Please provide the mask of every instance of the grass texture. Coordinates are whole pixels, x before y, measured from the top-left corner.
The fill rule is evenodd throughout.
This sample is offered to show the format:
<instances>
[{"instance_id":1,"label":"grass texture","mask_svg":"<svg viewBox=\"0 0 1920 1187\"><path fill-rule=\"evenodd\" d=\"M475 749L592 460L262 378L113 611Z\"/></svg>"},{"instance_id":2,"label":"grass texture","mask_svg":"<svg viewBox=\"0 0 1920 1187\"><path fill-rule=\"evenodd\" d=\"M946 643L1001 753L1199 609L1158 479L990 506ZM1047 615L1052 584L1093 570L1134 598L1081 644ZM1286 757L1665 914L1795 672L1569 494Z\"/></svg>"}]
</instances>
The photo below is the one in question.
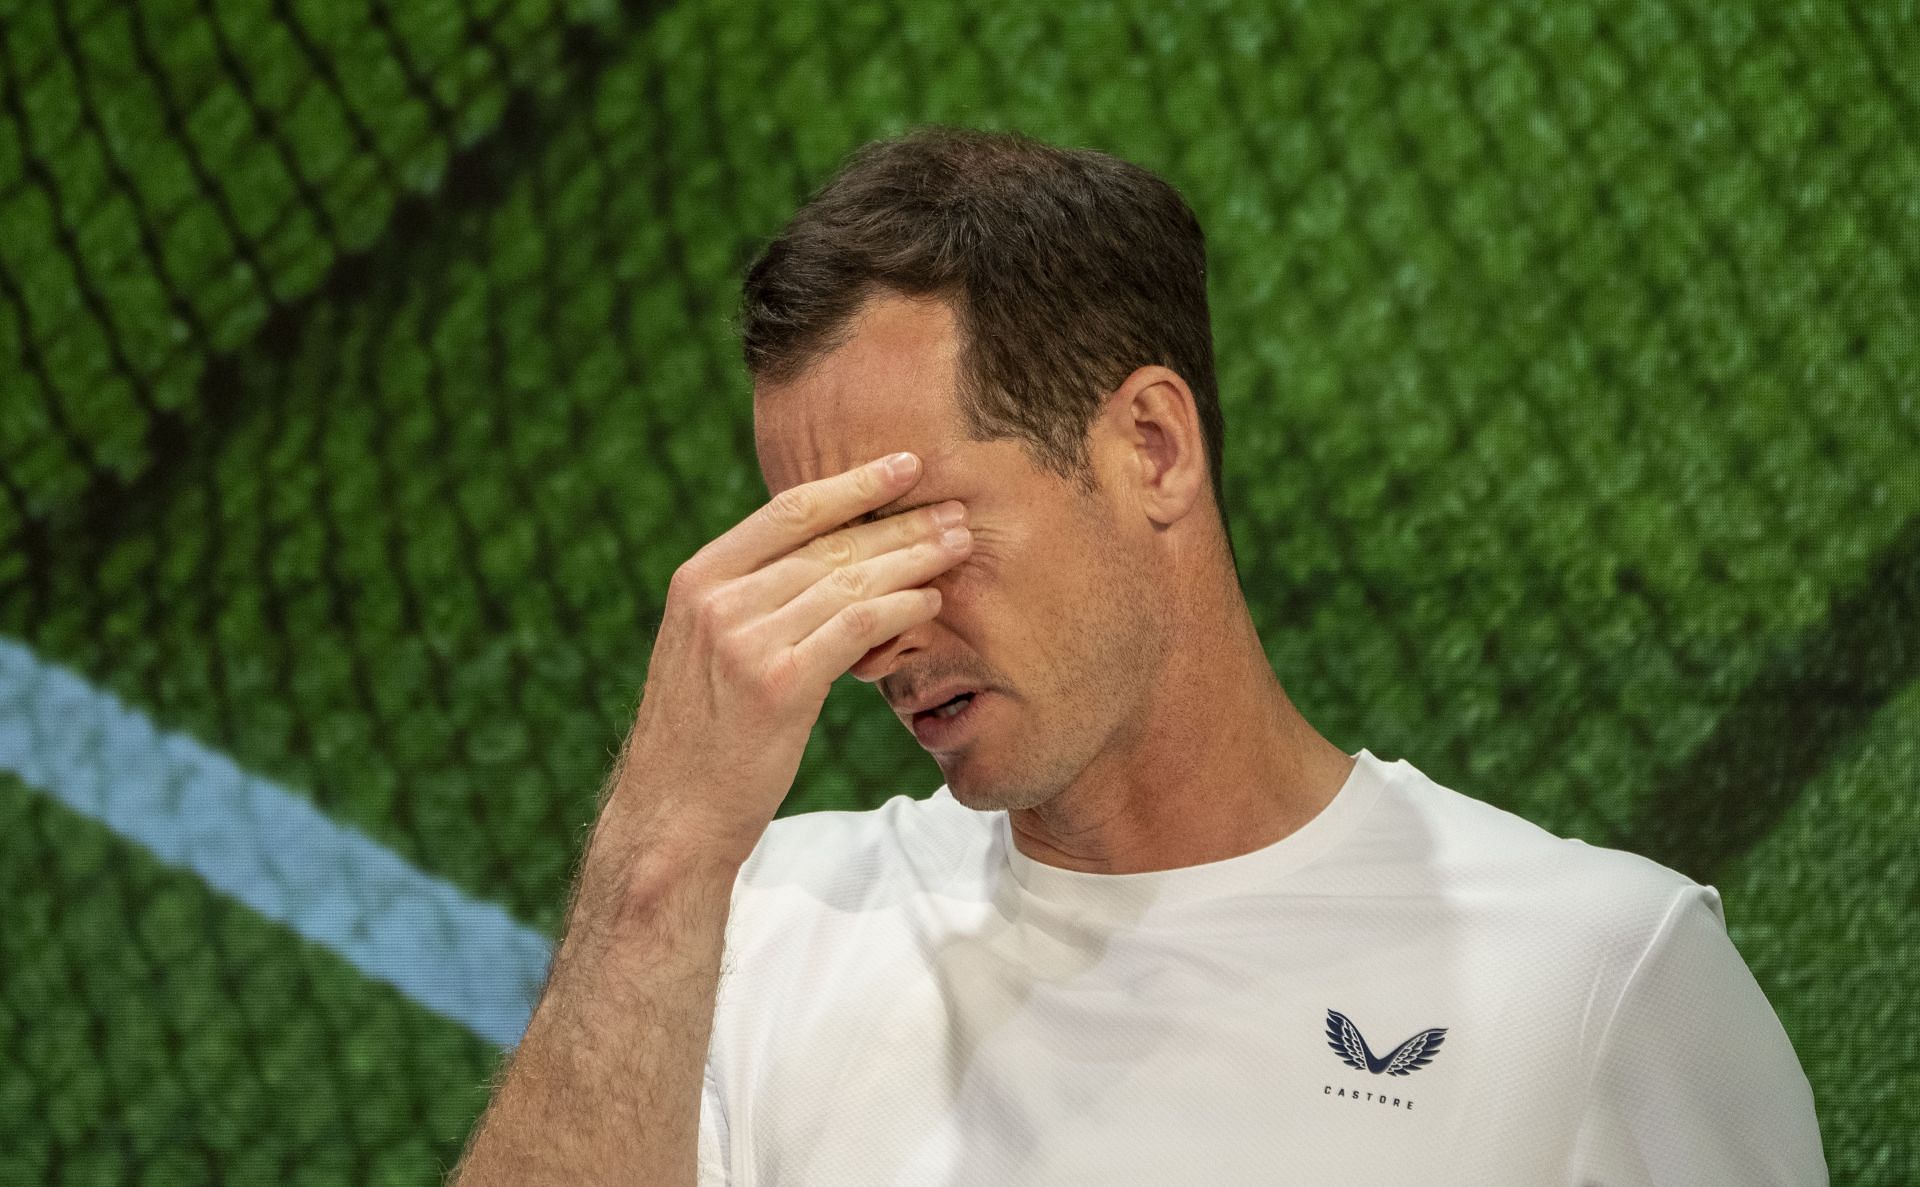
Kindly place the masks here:
<instances>
[{"instance_id":1,"label":"grass texture","mask_svg":"<svg viewBox=\"0 0 1920 1187\"><path fill-rule=\"evenodd\" d=\"M474 3L112 6L59 0L0 12L0 334L0 534L0 631L301 794L437 875L552 934L603 773L629 719L672 570L764 499L730 315L745 260L853 145L927 120L1011 128L1136 159L1179 185L1206 226L1227 441L1225 481L1248 598L1276 671L1310 720L1348 751L1363 745L1564 834L1642 851L1724 891L1732 934L1785 1023L1813 1083L1835 1183L1920 1180L1913 1045L1899 1024L1920 989L1909 918L1920 896L1913 795L1920 668L1919 119L1911 3L1150 4ZM485 1097L487 1046L20 785L0 779L0 1181L429 1183L451 1162ZM784 812L865 807L941 780L869 687L847 678L830 698Z\"/></svg>"}]
</instances>

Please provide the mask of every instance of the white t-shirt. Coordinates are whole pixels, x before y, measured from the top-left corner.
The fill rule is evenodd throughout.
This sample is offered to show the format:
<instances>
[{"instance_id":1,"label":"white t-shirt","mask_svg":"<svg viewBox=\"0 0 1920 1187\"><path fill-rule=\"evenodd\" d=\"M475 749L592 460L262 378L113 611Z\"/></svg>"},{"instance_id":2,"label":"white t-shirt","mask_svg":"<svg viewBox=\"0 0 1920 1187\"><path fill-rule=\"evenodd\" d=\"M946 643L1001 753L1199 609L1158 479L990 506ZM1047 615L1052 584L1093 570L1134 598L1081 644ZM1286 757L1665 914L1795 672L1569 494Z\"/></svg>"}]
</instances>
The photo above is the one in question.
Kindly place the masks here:
<instances>
[{"instance_id":1,"label":"white t-shirt","mask_svg":"<svg viewBox=\"0 0 1920 1187\"><path fill-rule=\"evenodd\" d=\"M1719 892L1636 854L1557 837L1520 817L1437 784L1405 760L1387 764L1364 749L1335 799L1302 828L1259 851L1196 866L1115 876L1067 870L1030 860L1013 846L1006 813L969 810L944 786L924 801L898 795L871 812L815 812L774 821L736 880L701 1111L701 1183L745 1186L1283 1184L1753 1187L1828 1183L1811 1091L1781 1024L1725 931Z\"/></svg>"}]
</instances>

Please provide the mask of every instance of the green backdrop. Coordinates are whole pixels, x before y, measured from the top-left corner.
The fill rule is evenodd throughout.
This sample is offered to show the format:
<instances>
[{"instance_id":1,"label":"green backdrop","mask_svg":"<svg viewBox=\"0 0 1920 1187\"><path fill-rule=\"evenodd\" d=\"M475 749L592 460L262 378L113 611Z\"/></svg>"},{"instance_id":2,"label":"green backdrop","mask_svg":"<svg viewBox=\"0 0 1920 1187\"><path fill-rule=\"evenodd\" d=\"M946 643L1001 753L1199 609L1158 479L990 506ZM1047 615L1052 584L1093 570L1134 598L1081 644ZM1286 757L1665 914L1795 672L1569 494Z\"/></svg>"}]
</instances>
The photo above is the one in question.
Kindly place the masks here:
<instances>
[{"instance_id":1,"label":"green backdrop","mask_svg":"<svg viewBox=\"0 0 1920 1187\"><path fill-rule=\"evenodd\" d=\"M1275 669L1305 715L1337 744L1397 759L1562 834L1642 852L1723 891L1731 935L1779 1013L1812 1081L1835 1183L1920 1182L1920 991L1920 469L1920 135L1920 39L1913 0L1574 0L1337 4L1071 0L1061 3L612 2L39 0L0 4L0 632L15 672L58 668L364 834L427 874L551 937L610 754L625 732L673 569L764 500L731 315L743 264L850 147L927 120L1010 128L1135 159L1179 185L1208 229L1232 519L1248 597ZM14 678L0 704L0 1182L426 1184L446 1172L485 1100L498 1046L43 787L53 766L115 753ZM870 806L942 779L869 686L837 685L783 813ZM99 759L107 783L153 776Z\"/></svg>"}]
</instances>

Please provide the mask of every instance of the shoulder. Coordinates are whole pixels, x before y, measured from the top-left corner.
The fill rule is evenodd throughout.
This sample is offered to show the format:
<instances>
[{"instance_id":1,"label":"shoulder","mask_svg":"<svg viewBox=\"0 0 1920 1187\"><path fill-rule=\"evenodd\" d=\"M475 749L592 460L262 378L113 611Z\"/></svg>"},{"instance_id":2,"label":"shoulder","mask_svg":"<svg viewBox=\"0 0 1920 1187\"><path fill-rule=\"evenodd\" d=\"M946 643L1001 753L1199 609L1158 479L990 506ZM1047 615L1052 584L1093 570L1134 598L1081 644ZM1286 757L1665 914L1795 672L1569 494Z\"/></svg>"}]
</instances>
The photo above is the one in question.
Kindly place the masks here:
<instances>
[{"instance_id":1,"label":"shoulder","mask_svg":"<svg viewBox=\"0 0 1920 1187\"><path fill-rule=\"evenodd\" d=\"M1384 801L1390 810L1377 814L1374 823L1403 861L1414 884L1432 886L1447 917L1471 917L1477 924L1472 942L1498 958L1495 964L1533 969L1535 987L1557 985L1558 1000L1580 1000L1577 1042L1582 1058L1589 1062L1631 986L1645 983L1648 966L1670 959L1674 949L1726 972L1740 960L1726 937L1720 891L1641 854L1562 836L1518 814L1444 786L1403 761L1393 764Z\"/></svg>"},{"instance_id":2,"label":"shoulder","mask_svg":"<svg viewBox=\"0 0 1920 1187\"><path fill-rule=\"evenodd\" d=\"M1718 890L1641 854L1560 835L1516 813L1445 786L1403 760L1390 765L1385 797L1392 810L1376 816L1401 853L1417 854L1422 876L1433 879L1449 897L1507 904L1512 915L1528 917L1611 964L1628 966L1649 947L1683 902L1697 900L1718 917L1721 910Z\"/></svg>"},{"instance_id":3,"label":"shoulder","mask_svg":"<svg viewBox=\"0 0 1920 1187\"><path fill-rule=\"evenodd\" d=\"M1682 887L1700 885L1684 874L1643 855L1631 851L1591 844L1579 838L1562 836L1521 815L1439 783L1405 760L1389 764L1388 792L1398 808L1402 827L1421 832L1435 862L1464 875L1497 876L1503 872L1515 877L1545 879L1573 893L1585 889L1604 897L1627 890L1668 903Z\"/></svg>"},{"instance_id":4,"label":"shoulder","mask_svg":"<svg viewBox=\"0 0 1920 1187\"><path fill-rule=\"evenodd\" d=\"M776 986L794 975L821 976L822 969L891 946L877 938L912 900L932 892L968 898L979 895L993 834L992 819L938 793L921 799L900 793L873 809L802 812L773 820L735 878L727 927L727 967L739 973L732 990L736 996L753 987Z\"/></svg>"},{"instance_id":5,"label":"shoulder","mask_svg":"<svg viewBox=\"0 0 1920 1187\"><path fill-rule=\"evenodd\" d=\"M991 841L992 818L955 802L943 787L928 797L897 794L875 808L863 810L828 810L794 814L772 821L739 873L735 889L736 906L744 896L783 895L851 911L875 907L909 889L924 889L941 880L962 877Z\"/></svg>"}]
</instances>

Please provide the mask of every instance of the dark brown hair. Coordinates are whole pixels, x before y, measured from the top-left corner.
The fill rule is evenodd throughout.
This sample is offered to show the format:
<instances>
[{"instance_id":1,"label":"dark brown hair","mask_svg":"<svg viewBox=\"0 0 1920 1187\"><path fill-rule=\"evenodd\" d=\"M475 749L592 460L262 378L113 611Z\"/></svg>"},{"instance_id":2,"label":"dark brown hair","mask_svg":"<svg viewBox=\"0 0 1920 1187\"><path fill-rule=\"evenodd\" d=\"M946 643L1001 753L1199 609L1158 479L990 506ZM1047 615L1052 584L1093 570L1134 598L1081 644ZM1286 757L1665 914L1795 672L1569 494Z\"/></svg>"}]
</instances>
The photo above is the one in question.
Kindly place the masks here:
<instances>
[{"instance_id":1,"label":"dark brown hair","mask_svg":"<svg viewBox=\"0 0 1920 1187\"><path fill-rule=\"evenodd\" d=\"M1219 521L1237 572L1222 487L1223 419L1218 400L1207 299L1204 233L1175 187L1145 168L1097 151L1054 147L1021 134L932 125L857 148L762 251L745 275L740 313L743 355L750 374L772 383L789 383L850 336L853 315L876 290L943 299L954 309L962 340L959 409L971 441L1019 440L1034 463L1091 494L1096 484L1087 448L1088 430L1106 395L1140 365L1161 364L1179 373L1194 394Z\"/></svg>"}]
</instances>

